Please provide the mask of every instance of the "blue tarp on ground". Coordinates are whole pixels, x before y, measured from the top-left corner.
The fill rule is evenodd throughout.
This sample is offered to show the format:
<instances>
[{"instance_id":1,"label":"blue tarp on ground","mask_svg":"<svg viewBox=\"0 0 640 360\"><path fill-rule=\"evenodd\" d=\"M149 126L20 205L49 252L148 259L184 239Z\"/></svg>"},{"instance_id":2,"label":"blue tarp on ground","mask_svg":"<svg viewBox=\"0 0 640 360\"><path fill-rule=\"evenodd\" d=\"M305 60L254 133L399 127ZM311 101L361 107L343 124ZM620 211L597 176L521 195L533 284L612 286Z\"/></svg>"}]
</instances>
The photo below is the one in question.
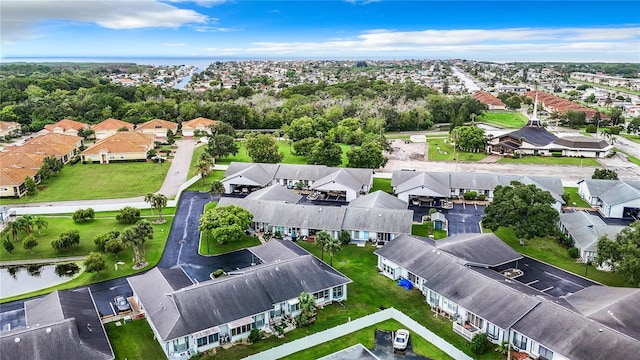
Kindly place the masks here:
<instances>
[{"instance_id":1,"label":"blue tarp on ground","mask_svg":"<svg viewBox=\"0 0 640 360\"><path fill-rule=\"evenodd\" d=\"M405 279L400 279L398 282L398 286L402 286L403 287L408 291L412 289L413 285L409 280Z\"/></svg>"}]
</instances>

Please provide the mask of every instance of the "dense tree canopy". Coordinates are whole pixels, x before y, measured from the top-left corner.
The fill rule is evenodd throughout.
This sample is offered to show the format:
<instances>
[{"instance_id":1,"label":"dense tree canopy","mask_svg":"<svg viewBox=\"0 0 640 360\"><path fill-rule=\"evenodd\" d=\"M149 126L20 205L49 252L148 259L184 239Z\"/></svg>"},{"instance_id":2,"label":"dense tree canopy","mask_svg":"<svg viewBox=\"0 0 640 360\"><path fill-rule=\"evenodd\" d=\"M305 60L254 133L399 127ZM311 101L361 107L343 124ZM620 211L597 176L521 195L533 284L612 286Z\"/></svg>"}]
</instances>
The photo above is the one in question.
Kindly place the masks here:
<instances>
[{"instance_id":1,"label":"dense tree canopy","mask_svg":"<svg viewBox=\"0 0 640 360\"><path fill-rule=\"evenodd\" d=\"M596 170L595 168L593 175L592 174L592 179L603 179L614 180L618 180L618 175L616 171L612 169L598 168Z\"/></svg>"},{"instance_id":2,"label":"dense tree canopy","mask_svg":"<svg viewBox=\"0 0 640 360\"><path fill-rule=\"evenodd\" d=\"M317 142L312 149L310 154L306 156L309 164L324 165L328 166L333 167L339 166L342 162L342 151L341 147L337 144L333 142L329 136L326 136L324 139Z\"/></svg>"},{"instance_id":3,"label":"dense tree canopy","mask_svg":"<svg viewBox=\"0 0 640 360\"><path fill-rule=\"evenodd\" d=\"M451 138L457 148L463 151L470 152L481 152L486 148L487 138L483 130L476 126L462 126L454 129L451 133Z\"/></svg>"},{"instance_id":4,"label":"dense tree canopy","mask_svg":"<svg viewBox=\"0 0 640 360\"><path fill-rule=\"evenodd\" d=\"M235 139L231 136L226 134L215 134L208 137L208 142L206 148L207 153L216 159L224 158L230 155L235 155L238 153L239 149L238 145L235 143Z\"/></svg>"},{"instance_id":5,"label":"dense tree canopy","mask_svg":"<svg viewBox=\"0 0 640 360\"><path fill-rule=\"evenodd\" d=\"M211 236L219 243L223 245L227 243L239 240L243 235L245 230L249 229L250 225L253 220L253 214L238 206L234 205L227 205L207 210L201 217L199 221L199 231Z\"/></svg>"},{"instance_id":6,"label":"dense tree canopy","mask_svg":"<svg viewBox=\"0 0 640 360\"><path fill-rule=\"evenodd\" d=\"M486 207L482 225L494 231L501 227L508 227L514 230L516 236L524 243L524 239L530 239L534 237L552 235L557 232L556 224L559 219L558 211L553 206L555 200L549 192L540 189L532 184L527 185L514 181L508 186L499 185L495 188L493 201Z\"/></svg>"},{"instance_id":7,"label":"dense tree canopy","mask_svg":"<svg viewBox=\"0 0 640 360\"><path fill-rule=\"evenodd\" d=\"M279 150L279 146L277 141L271 134L258 134L256 135L252 135L248 137L245 143L248 155L250 156L253 162L260 163L278 163L282 161L283 155Z\"/></svg>"},{"instance_id":8,"label":"dense tree canopy","mask_svg":"<svg viewBox=\"0 0 640 360\"><path fill-rule=\"evenodd\" d=\"M348 161L347 167L376 169L384 166L388 160L383 153L383 149L379 142L375 141L368 141L363 143L360 148L355 148L346 153Z\"/></svg>"},{"instance_id":9,"label":"dense tree canopy","mask_svg":"<svg viewBox=\"0 0 640 360\"><path fill-rule=\"evenodd\" d=\"M606 265L610 266L612 270L621 274L627 285L635 287L640 287L640 219L618 233L613 240L608 238L606 235L600 239L597 245L597 255L596 262L600 265Z\"/></svg>"}]
</instances>

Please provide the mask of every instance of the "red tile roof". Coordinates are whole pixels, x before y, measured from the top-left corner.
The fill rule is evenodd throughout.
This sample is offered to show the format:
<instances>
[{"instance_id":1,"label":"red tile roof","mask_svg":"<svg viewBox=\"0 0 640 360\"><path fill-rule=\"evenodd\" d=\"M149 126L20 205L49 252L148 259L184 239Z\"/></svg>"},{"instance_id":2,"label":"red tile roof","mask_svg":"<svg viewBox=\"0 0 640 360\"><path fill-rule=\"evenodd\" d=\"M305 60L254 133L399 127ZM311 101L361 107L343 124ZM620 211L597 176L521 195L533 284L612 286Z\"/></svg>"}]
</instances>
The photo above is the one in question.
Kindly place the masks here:
<instances>
[{"instance_id":1,"label":"red tile roof","mask_svg":"<svg viewBox=\"0 0 640 360\"><path fill-rule=\"evenodd\" d=\"M206 128L207 128L218 123L218 121L216 121L209 119L201 117L199 117L188 121L182 122L182 127L185 128L185 127L190 128L197 128L198 126L202 126Z\"/></svg>"},{"instance_id":2,"label":"red tile roof","mask_svg":"<svg viewBox=\"0 0 640 360\"><path fill-rule=\"evenodd\" d=\"M499 106L505 106L505 104L498 98L487 92L482 91L478 91L472 95L472 99L473 98L483 103L488 105Z\"/></svg>"},{"instance_id":3,"label":"red tile roof","mask_svg":"<svg viewBox=\"0 0 640 360\"><path fill-rule=\"evenodd\" d=\"M91 127L94 130L117 130L124 127L128 128L130 131L133 130L133 124L121 120L110 118L109 118L97 124L96 124Z\"/></svg>"},{"instance_id":4,"label":"red tile roof","mask_svg":"<svg viewBox=\"0 0 640 360\"><path fill-rule=\"evenodd\" d=\"M145 134L134 132L118 132L97 142L82 152L83 155L94 154L99 154L102 150L111 153L134 153L145 152L153 148L154 144L154 136L151 134Z\"/></svg>"},{"instance_id":5,"label":"red tile roof","mask_svg":"<svg viewBox=\"0 0 640 360\"><path fill-rule=\"evenodd\" d=\"M83 128L87 128L91 127L87 124L68 119L65 118L53 124L51 124L45 125L45 129L49 130L49 131L53 132L55 128L59 128L63 129L63 131L69 130L70 129L79 130Z\"/></svg>"},{"instance_id":6,"label":"red tile roof","mask_svg":"<svg viewBox=\"0 0 640 360\"><path fill-rule=\"evenodd\" d=\"M148 129L163 128L169 129L176 133L179 124L172 122L160 119L154 119L147 122L137 125L136 130Z\"/></svg>"}]
</instances>

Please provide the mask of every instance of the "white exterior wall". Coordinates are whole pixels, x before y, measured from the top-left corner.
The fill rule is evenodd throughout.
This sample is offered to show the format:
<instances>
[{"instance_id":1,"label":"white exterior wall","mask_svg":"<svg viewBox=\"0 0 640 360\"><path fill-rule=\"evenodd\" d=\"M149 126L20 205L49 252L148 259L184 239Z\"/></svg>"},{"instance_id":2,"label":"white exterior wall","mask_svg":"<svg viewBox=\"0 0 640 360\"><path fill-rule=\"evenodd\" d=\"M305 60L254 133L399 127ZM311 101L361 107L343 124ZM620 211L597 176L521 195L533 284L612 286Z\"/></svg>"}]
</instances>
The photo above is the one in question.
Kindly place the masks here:
<instances>
[{"instance_id":1,"label":"white exterior wall","mask_svg":"<svg viewBox=\"0 0 640 360\"><path fill-rule=\"evenodd\" d=\"M260 186L260 184L256 183L256 182L245 177L237 176L222 182L225 189L225 193L232 193L235 188L239 185L256 186Z\"/></svg>"},{"instance_id":2,"label":"white exterior wall","mask_svg":"<svg viewBox=\"0 0 640 360\"><path fill-rule=\"evenodd\" d=\"M598 202L598 198L592 197L590 192L589 194L589 188L586 181L583 181L578 184L578 194L584 201L588 202L590 206L595 206L599 205Z\"/></svg>"},{"instance_id":3,"label":"white exterior wall","mask_svg":"<svg viewBox=\"0 0 640 360\"><path fill-rule=\"evenodd\" d=\"M382 257L378 256L378 268L383 275L393 280L397 280L401 276L401 272L403 269L396 264Z\"/></svg>"},{"instance_id":4,"label":"white exterior wall","mask_svg":"<svg viewBox=\"0 0 640 360\"><path fill-rule=\"evenodd\" d=\"M640 208L640 198L632 200L626 202L609 206L608 204L603 204L602 209L603 213L608 217L615 218L623 218L623 211L625 207Z\"/></svg>"}]
</instances>

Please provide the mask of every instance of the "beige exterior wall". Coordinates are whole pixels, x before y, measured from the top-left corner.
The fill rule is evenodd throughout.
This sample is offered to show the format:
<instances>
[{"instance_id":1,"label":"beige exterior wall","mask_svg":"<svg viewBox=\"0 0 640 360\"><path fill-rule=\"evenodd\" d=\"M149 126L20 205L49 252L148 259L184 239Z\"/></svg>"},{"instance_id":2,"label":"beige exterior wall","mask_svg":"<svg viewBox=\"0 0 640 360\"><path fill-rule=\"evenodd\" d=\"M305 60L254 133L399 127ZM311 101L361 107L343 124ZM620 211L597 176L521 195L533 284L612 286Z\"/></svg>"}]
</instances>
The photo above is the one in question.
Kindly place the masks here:
<instances>
[{"instance_id":1,"label":"beige exterior wall","mask_svg":"<svg viewBox=\"0 0 640 360\"><path fill-rule=\"evenodd\" d=\"M89 161L104 163L123 161L146 160L146 152L137 152L133 153L112 153L90 154L86 154L82 156L84 162L91 162Z\"/></svg>"},{"instance_id":2,"label":"beige exterior wall","mask_svg":"<svg viewBox=\"0 0 640 360\"><path fill-rule=\"evenodd\" d=\"M100 140L116 133L118 131L116 130L96 130L95 132L95 136L96 140Z\"/></svg>"}]
</instances>

